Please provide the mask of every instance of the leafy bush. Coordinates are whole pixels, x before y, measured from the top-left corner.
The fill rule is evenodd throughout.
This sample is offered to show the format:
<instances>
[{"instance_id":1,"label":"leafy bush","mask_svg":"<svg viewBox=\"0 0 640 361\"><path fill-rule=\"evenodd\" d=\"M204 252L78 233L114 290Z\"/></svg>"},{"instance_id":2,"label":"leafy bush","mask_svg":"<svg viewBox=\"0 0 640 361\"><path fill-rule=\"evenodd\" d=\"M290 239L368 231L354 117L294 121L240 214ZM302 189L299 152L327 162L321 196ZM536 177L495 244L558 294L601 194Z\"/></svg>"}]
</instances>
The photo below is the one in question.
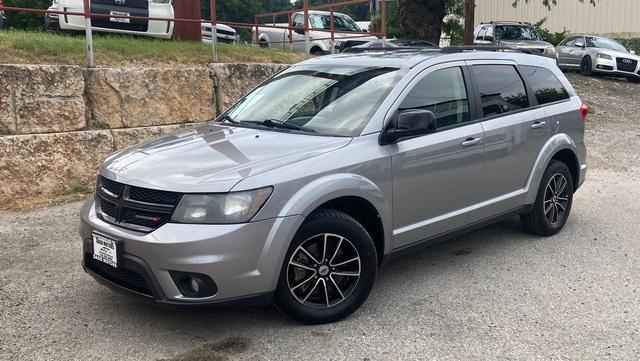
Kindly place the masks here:
<instances>
[{"instance_id":1,"label":"leafy bush","mask_svg":"<svg viewBox=\"0 0 640 361\"><path fill-rule=\"evenodd\" d=\"M5 11L8 21L10 27L18 29L43 29L44 17L42 14L10 12ZM52 4L51 0L5 0L3 4L7 7L20 7L25 8L46 9Z\"/></svg>"},{"instance_id":2,"label":"leafy bush","mask_svg":"<svg viewBox=\"0 0 640 361\"><path fill-rule=\"evenodd\" d=\"M634 50L637 54L640 54L640 38L617 38L619 39L614 39L619 42L623 45L628 49L630 50Z\"/></svg>"},{"instance_id":3,"label":"leafy bush","mask_svg":"<svg viewBox=\"0 0 640 361\"><path fill-rule=\"evenodd\" d=\"M552 32L543 26L547 19L546 17L536 23L532 24L532 25L540 35L550 43L556 46L563 40L568 36L569 32L566 28L561 32Z\"/></svg>"}]
</instances>

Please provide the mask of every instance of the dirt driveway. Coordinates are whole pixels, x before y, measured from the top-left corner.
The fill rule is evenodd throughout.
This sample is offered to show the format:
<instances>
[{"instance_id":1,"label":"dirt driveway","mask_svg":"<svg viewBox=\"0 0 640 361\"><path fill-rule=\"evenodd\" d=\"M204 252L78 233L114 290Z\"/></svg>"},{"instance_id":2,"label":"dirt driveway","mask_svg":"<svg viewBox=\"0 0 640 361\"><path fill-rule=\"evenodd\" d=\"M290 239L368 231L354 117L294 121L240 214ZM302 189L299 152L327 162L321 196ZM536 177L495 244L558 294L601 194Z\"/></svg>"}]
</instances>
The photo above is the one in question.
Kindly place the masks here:
<instances>
[{"instance_id":1,"label":"dirt driveway","mask_svg":"<svg viewBox=\"0 0 640 361\"><path fill-rule=\"evenodd\" d=\"M384 267L369 301L349 319L335 324L311 327L290 322L272 308L231 310L167 311L112 292L94 282L80 267L81 246L77 235L79 202L32 212L0 215L0 359L7 360L295 360L395 360L406 359L493 360L497 359L520 360L548 359L577 360L640 360L640 146L639 87L620 80L588 79L571 74L570 79L595 113L587 121L590 172L586 183L576 196L573 212L565 230L555 237L540 239L524 233L515 218L394 261Z\"/></svg>"}]
</instances>

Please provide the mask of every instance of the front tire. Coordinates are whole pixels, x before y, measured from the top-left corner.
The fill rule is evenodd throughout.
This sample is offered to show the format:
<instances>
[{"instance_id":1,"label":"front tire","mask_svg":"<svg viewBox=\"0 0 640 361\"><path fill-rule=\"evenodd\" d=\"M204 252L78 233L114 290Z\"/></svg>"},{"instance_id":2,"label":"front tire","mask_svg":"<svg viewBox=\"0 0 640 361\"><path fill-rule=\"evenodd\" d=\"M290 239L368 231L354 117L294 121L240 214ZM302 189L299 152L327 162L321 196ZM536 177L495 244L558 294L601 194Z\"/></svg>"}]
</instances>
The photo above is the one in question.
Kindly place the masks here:
<instances>
[{"instance_id":1,"label":"front tire","mask_svg":"<svg viewBox=\"0 0 640 361\"><path fill-rule=\"evenodd\" d=\"M592 61L590 57L589 56L585 56L581 62L580 67L580 73L585 76L590 76L593 74Z\"/></svg>"},{"instance_id":2,"label":"front tire","mask_svg":"<svg viewBox=\"0 0 640 361\"><path fill-rule=\"evenodd\" d=\"M295 320L308 324L318 324L334 322L349 316L365 302L374 284L378 268L376 248L368 233L355 219L344 213L333 210L320 210L309 216L297 232L285 258L275 295L275 303L281 312Z\"/></svg>"},{"instance_id":3,"label":"front tire","mask_svg":"<svg viewBox=\"0 0 640 361\"><path fill-rule=\"evenodd\" d=\"M557 160L552 160L545 172L542 178L534 206L530 213L521 216L521 221L524 228L530 233L541 236L551 236L557 234L564 226L570 214L573 198L574 189L572 176L570 171L566 164Z\"/></svg>"}]
</instances>

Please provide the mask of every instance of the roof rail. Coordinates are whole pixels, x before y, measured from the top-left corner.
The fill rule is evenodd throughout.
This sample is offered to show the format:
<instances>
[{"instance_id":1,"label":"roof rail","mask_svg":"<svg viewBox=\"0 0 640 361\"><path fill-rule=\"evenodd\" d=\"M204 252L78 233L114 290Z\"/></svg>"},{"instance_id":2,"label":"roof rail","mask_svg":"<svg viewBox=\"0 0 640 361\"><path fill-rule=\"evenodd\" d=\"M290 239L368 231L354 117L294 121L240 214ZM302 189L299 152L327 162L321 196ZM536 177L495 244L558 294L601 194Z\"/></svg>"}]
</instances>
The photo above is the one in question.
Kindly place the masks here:
<instances>
[{"instance_id":1,"label":"roof rail","mask_svg":"<svg viewBox=\"0 0 640 361\"><path fill-rule=\"evenodd\" d=\"M441 49L441 53L448 54L465 52L466 51L479 51L502 52L516 52L535 55L539 55L542 53L536 49L517 48L505 46L479 45L466 45L464 46L451 46L445 47Z\"/></svg>"},{"instance_id":2,"label":"roof rail","mask_svg":"<svg viewBox=\"0 0 640 361\"><path fill-rule=\"evenodd\" d=\"M350 47L343 50L342 53L361 53L379 51L396 51L394 52L409 51L424 50L428 51L439 50L441 49L437 47L432 48L426 47Z\"/></svg>"},{"instance_id":3,"label":"roof rail","mask_svg":"<svg viewBox=\"0 0 640 361\"><path fill-rule=\"evenodd\" d=\"M479 23L482 25L489 24L525 24L527 24L520 21L492 21L488 22L483 22Z\"/></svg>"}]
</instances>

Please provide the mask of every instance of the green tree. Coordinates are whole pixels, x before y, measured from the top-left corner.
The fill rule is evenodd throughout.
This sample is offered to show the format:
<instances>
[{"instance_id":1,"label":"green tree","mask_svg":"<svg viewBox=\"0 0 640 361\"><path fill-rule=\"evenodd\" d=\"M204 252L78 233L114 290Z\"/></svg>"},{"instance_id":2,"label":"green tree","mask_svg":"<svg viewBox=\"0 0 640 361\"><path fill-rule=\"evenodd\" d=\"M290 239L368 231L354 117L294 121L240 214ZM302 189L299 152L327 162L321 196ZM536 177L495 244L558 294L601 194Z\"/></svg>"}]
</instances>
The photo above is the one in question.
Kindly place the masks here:
<instances>
[{"instance_id":1,"label":"green tree","mask_svg":"<svg viewBox=\"0 0 640 361\"><path fill-rule=\"evenodd\" d=\"M44 25L44 16L40 14L28 13L8 12L7 10L6 14L10 27L21 29L42 29ZM51 0L5 0L3 4L7 7L17 7L41 9L47 9L51 4Z\"/></svg>"}]
</instances>

